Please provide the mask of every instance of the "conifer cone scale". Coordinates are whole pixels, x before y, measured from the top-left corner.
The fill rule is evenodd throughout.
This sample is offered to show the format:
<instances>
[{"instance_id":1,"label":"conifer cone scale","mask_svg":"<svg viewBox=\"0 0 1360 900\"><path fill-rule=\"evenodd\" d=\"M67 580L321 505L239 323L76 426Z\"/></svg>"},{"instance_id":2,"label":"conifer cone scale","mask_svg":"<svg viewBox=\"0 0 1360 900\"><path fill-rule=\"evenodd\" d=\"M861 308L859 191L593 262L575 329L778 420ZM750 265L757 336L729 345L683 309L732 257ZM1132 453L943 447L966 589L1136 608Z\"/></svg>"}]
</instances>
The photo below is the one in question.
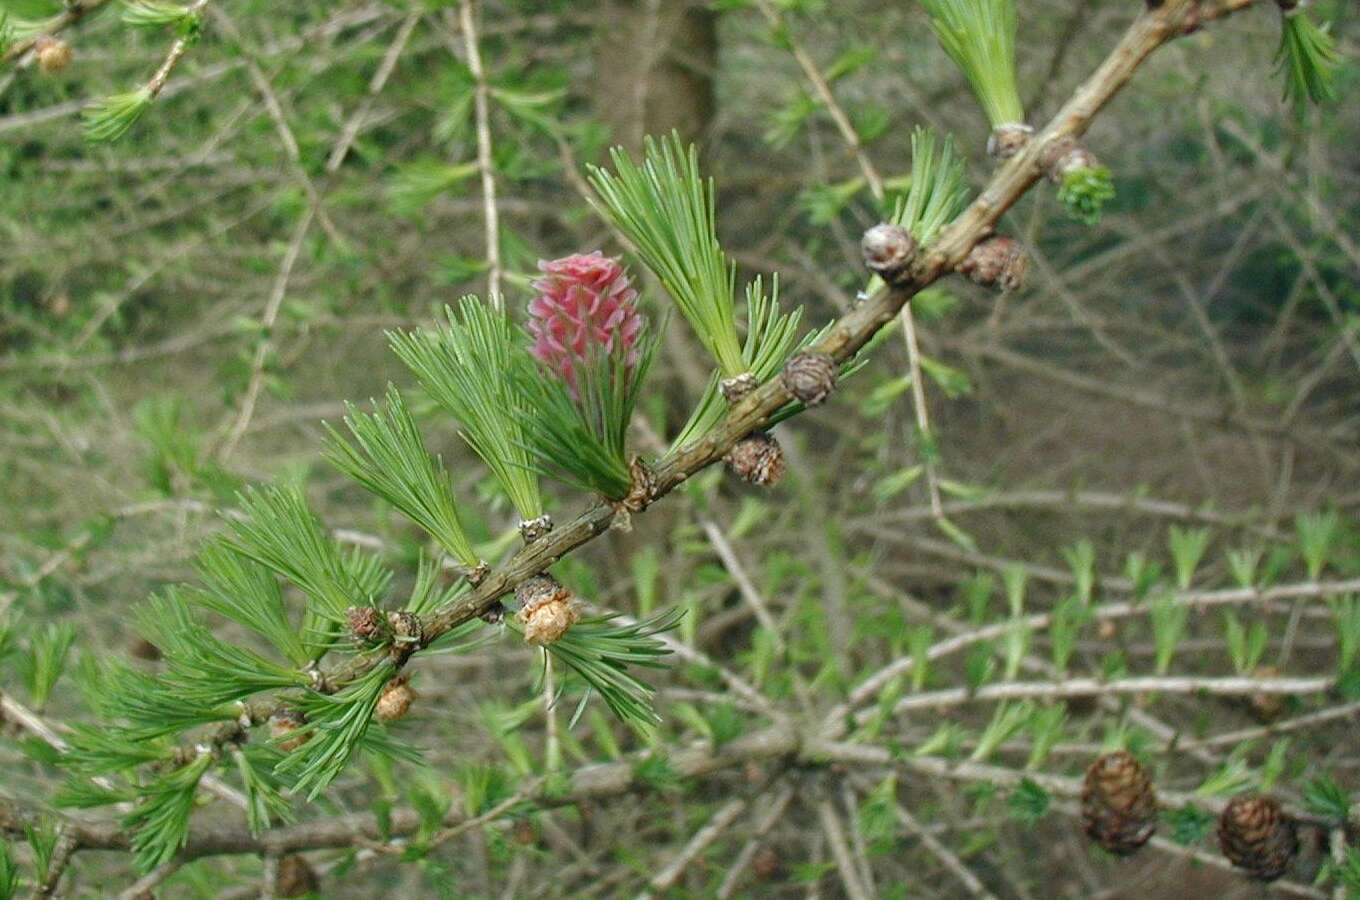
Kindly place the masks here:
<instances>
[{"instance_id":1,"label":"conifer cone scale","mask_svg":"<svg viewBox=\"0 0 1360 900\"><path fill-rule=\"evenodd\" d=\"M767 432L757 431L737 442L724 458L730 470L748 483L763 487L775 485L782 477L786 469L786 464L782 449L776 439Z\"/></svg>"},{"instance_id":2,"label":"conifer cone scale","mask_svg":"<svg viewBox=\"0 0 1360 900\"><path fill-rule=\"evenodd\" d=\"M1006 236L993 236L976 244L965 259L958 267L958 271L979 285L996 288L1007 292L1016 290L1023 285L1028 269L1028 258L1021 244L1014 239Z\"/></svg>"},{"instance_id":3,"label":"conifer cone scale","mask_svg":"<svg viewBox=\"0 0 1360 900\"><path fill-rule=\"evenodd\" d=\"M1115 855L1126 856L1135 852L1148 842L1155 832L1157 819L1157 801L1154 786L1140 763L1127 751L1117 751L1100 756L1090 765L1084 779L1081 804L1083 828L1087 836Z\"/></svg>"},{"instance_id":4,"label":"conifer cone scale","mask_svg":"<svg viewBox=\"0 0 1360 900\"><path fill-rule=\"evenodd\" d=\"M516 587L516 598L520 605L516 618L524 627L524 638L526 642L538 646L545 646L559 640L580 618L578 605L571 591L552 576L545 573L528 578Z\"/></svg>"},{"instance_id":5,"label":"conifer cone scale","mask_svg":"<svg viewBox=\"0 0 1360 900\"><path fill-rule=\"evenodd\" d=\"M1218 831L1220 847L1225 857L1236 867L1258 880L1273 881L1285 875L1299 849L1296 823L1285 813L1277 799L1255 794L1241 794L1231 800L1220 817Z\"/></svg>"},{"instance_id":6,"label":"conifer cone scale","mask_svg":"<svg viewBox=\"0 0 1360 900\"><path fill-rule=\"evenodd\" d=\"M837 376L837 367L835 362L829 355L808 351L794 354L786 363L781 376L784 386L794 397L807 406L815 406L825 401L835 387Z\"/></svg>"},{"instance_id":7,"label":"conifer cone scale","mask_svg":"<svg viewBox=\"0 0 1360 900\"><path fill-rule=\"evenodd\" d=\"M909 281L911 264L917 253L917 242L908 229L900 225L882 223L871 228L863 235L861 247L866 268L890 286L899 287Z\"/></svg>"}]
</instances>

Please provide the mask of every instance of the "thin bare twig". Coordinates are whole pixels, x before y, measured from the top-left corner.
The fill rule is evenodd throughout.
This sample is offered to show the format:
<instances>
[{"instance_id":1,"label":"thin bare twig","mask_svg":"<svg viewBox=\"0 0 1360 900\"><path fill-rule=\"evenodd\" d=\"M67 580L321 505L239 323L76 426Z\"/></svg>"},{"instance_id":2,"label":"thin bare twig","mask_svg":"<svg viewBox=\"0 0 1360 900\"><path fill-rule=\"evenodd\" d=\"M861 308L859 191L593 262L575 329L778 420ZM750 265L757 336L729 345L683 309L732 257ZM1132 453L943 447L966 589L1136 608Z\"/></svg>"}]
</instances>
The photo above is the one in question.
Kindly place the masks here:
<instances>
[{"instance_id":1,"label":"thin bare twig","mask_svg":"<svg viewBox=\"0 0 1360 900\"><path fill-rule=\"evenodd\" d=\"M474 113L478 152L478 163L481 179L488 279L487 283L488 299L493 309L500 311L504 302L500 292L501 266L499 239L499 226L490 125L490 89L480 52L475 19L475 0L459 0L459 18L464 39L468 67L475 81Z\"/></svg>"}]
</instances>

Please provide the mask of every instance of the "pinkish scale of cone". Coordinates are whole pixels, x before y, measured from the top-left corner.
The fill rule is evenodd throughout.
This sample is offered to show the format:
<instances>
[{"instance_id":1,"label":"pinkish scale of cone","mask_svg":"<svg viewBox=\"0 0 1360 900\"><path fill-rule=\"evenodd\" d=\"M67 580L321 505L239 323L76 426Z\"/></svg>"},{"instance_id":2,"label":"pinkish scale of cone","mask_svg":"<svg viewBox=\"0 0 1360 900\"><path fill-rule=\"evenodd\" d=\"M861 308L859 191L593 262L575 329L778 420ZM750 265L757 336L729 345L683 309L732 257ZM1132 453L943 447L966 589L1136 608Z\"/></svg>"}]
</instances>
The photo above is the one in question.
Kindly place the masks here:
<instances>
[{"instance_id":1,"label":"pinkish scale of cone","mask_svg":"<svg viewBox=\"0 0 1360 900\"><path fill-rule=\"evenodd\" d=\"M636 308L637 294L620 262L596 251L589 254L578 254L537 264L543 275L531 284L539 295L530 303L528 329L534 340L532 351L534 356L574 387L576 367L588 360L596 347L612 353L617 346L626 351L626 365L636 364L637 354L636 343L643 326L643 320Z\"/></svg>"}]
</instances>

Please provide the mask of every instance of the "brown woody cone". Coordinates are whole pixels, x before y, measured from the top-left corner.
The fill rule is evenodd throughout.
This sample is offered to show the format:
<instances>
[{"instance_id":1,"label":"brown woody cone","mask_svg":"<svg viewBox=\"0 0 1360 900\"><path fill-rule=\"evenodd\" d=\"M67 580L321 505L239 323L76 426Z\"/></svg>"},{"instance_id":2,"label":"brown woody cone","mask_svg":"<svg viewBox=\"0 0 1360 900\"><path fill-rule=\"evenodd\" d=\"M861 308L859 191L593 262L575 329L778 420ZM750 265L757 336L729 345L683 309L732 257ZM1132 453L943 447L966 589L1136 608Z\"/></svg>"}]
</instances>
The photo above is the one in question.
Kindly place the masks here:
<instances>
[{"instance_id":1,"label":"brown woody cone","mask_svg":"<svg viewBox=\"0 0 1360 900\"><path fill-rule=\"evenodd\" d=\"M550 575L540 574L523 581L516 589L516 598L521 605L516 618L524 627L524 638L526 642L538 646L545 646L559 640L579 619L579 612L572 592Z\"/></svg>"},{"instance_id":2,"label":"brown woody cone","mask_svg":"<svg viewBox=\"0 0 1360 900\"><path fill-rule=\"evenodd\" d=\"M1085 834L1111 853L1122 856L1133 854L1153 836L1157 821L1157 802L1155 790L1143 767L1131 754L1121 750L1105 754L1096 759L1087 770L1082 791L1082 817Z\"/></svg>"},{"instance_id":3,"label":"brown woody cone","mask_svg":"<svg viewBox=\"0 0 1360 900\"><path fill-rule=\"evenodd\" d=\"M782 449L775 438L766 432L757 431L737 442L724 458L731 471L749 483L760 486L773 486L783 477L786 465Z\"/></svg>"},{"instance_id":4,"label":"brown woody cone","mask_svg":"<svg viewBox=\"0 0 1360 900\"><path fill-rule=\"evenodd\" d=\"M1277 880L1287 872L1299 848L1296 825L1275 799L1257 794L1241 794L1231 799L1220 818L1218 832L1220 847L1225 857L1234 865L1260 881Z\"/></svg>"},{"instance_id":5,"label":"brown woody cone","mask_svg":"<svg viewBox=\"0 0 1360 900\"><path fill-rule=\"evenodd\" d=\"M1028 268L1028 258L1022 246L1013 238L1002 236L994 236L977 243L957 269L979 285L998 288L1004 291L1014 291L1023 285Z\"/></svg>"},{"instance_id":6,"label":"brown woody cone","mask_svg":"<svg viewBox=\"0 0 1360 900\"><path fill-rule=\"evenodd\" d=\"M866 267L889 285L896 286L906 282L910 276L910 266L916 255L917 244L910 232L902 226L884 223L875 226L867 231L862 238L862 251Z\"/></svg>"},{"instance_id":7,"label":"brown woody cone","mask_svg":"<svg viewBox=\"0 0 1360 900\"><path fill-rule=\"evenodd\" d=\"M837 378L837 367L832 357L822 353L806 351L795 354L786 362L781 377L784 386L794 397L807 406L819 405L829 396L835 386Z\"/></svg>"},{"instance_id":8,"label":"brown woody cone","mask_svg":"<svg viewBox=\"0 0 1360 900\"><path fill-rule=\"evenodd\" d=\"M275 883L275 895L281 898L294 898L316 893L319 889L319 881L315 872L302 855L292 854L279 859Z\"/></svg>"},{"instance_id":9,"label":"brown woody cone","mask_svg":"<svg viewBox=\"0 0 1360 900\"><path fill-rule=\"evenodd\" d=\"M403 718L408 712L416 696L414 691L409 685L407 676L402 675L394 678L385 685L377 702L375 710L378 718L384 722L392 722Z\"/></svg>"}]
</instances>

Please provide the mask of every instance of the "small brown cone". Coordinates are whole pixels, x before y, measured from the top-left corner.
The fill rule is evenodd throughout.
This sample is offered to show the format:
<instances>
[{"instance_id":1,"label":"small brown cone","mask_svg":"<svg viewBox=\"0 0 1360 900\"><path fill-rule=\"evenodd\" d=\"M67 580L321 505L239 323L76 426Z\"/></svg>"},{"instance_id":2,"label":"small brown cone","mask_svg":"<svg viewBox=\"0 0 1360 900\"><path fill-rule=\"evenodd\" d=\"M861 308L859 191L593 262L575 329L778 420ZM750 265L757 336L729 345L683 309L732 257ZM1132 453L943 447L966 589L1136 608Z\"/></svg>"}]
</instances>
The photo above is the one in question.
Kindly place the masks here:
<instances>
[{"instance_id":1,"label":"small brown cone","mask_svg":"<svg viewBox=\"0 0 1360 900\"><path fill-rule=\"evenodd\" d=\"M319 890L319 881L315 872L303 856L297 854L293 854L279 859L275 883L275 895L281 898L296 898L315 893Z\"/></svg>"},{"instance_id":2,"label":"small brown cone","mask_svg":"<svg viewBox=\"0 0 1360 900\"><path fill-rule=\"evenodd\" d=\"M828 354L806 351L795 354L786 362L781 377L783 385L796 399L808 406L816 406L825 401L835 387L837 376L837 367L835 361Z\"/></svg>"},{"instance_id":3,"label":"small brown cone","mask_svg":"<svg viewBox=\"0 0 1360 900\"><path fill-rule=\"evenodd\" d=\"M994 236L977 243L957 269L977 284L1006 291L1016 290L1023 285L1028 268L1028 258L1022 246L1015 239L1004 236Z\"/></svg>"},{"instance_id":4,"label":"small brown cone","mask_svg":"<svg viewBox=\"0 0 1360 900\"><path fill-rule=\"evenodd\" d=\"M1299 848L1296 825L1273 798L1255 794L1241 794L1231 799L1219 820L1218 834L1220 847L1225 857L1236 867L1245 871L1254 878L1263 881L1273 881L1283 876L1288 870Z\"/></svg>"},{"instance_id":5,"label":"small brown cone","mask_svg":"<svg viewBox=\"0 0 1360 900\"><path fill-rule=\"evenodd\" d=\"M64 70L69 64L73 56L73 52L69 44L58 38L45 35L38 38L33 44L33 48L40 70L45 74L53 74Z\"/></svg>"},{"instance_id":6,"label":"small brown cone","mask_svg":"<svg viewBox=\"0 0 1360 900\"><path fill-rule=\"evenodd\" d=\"M373 607L356 607L346 609L346 622L351 635L355 641L361 644L375 643L382 637L384 628L384 618L381 612Z\"/></svg>"},{"instance_id":7,"label":"small brown cone","mask_svg":"<svg viewBox=\"0 0 1360 900\"><path fill-rule=\"evenodd\" d=\"M558 641L581 617L572 592L550 575L540 574L523 581L516 589L516 598L521 606L515 618L524 626L524 638L526 642L538 646L545 646Z\"/></svg>"},{"instance_id":8,"label":"small brown cone","mask_svg":"<svg viewBox=\"0 0 1360 900\"><path fill-rule=\"evenodd\" d=\"M399 720L407 714L416 696L414 690L410 687L407 676L398 676L387 683L384 687L376 705L376 714L380 721L391 722Z\"/></svg>"},{"instance_id":9,"label":"small brown cone","mask_svg":"<svg viewBox=\"0 0 1360 900\"><path fill-rule=\"evenodd\" d=\"M737 442L724 458L731 471L749 483L760 486L773 486L783 477L786 465L782 449L775 438L766 432L757 431Z\"/></svg>"},{"instance_id":10,"label":"small brown cone","mask_svg":"<svg viewBox=\"0 0 1360 900\"><path fill-rule=\"evenodd\" d=\"M771 880L779 874L781 867L781 860L777 851L767 846L759 849L752 859L752 869L757 878L763 881Z\"/></svg>"},{"instance_id":11,"label":"small brown cone","mask_svg":"<svg viewBox=\"0 0 1360 900\"><path fill-rule=\"evenodd\" d=\"M884 223L870 228L862 237L862 252L866 267L890 286L899 286L909 280L911 264L917 253L917 243L909 231L903 226Z\"/></svg>"},{"instance_id":12,"label":"small brown cone","mask_svg":"<svg viewBox=\"0 0 1360 900\"><path fill-rule=\"evenodd\" d=\"M1130 855L1146 844L1155 831L1157 820L1157 801L1154 787L1140 763L1130 754L1123 750L1105 754L1096 759L1087 770L1082 791L1082 818L1086 835L1111 853L1122 856Z\"/></svg>"},{"instance_id":13,"label":"small brown cone","mask_svg":"<svg viewBox=\"0 0 1360 900\"><path fill-rule=\"evenodd\" d=\"M1268 724L1279 718L1285 710L1287 696L1273 693L1259 693L1249 696L1249 707L1252 714L1256 719L1264 724ZM1259 665L1252 673L1253 677L1259 679L1267 679L1279 677L1280 673L1279 669L1271 665Z\"/></svg>"}]
</instances>

